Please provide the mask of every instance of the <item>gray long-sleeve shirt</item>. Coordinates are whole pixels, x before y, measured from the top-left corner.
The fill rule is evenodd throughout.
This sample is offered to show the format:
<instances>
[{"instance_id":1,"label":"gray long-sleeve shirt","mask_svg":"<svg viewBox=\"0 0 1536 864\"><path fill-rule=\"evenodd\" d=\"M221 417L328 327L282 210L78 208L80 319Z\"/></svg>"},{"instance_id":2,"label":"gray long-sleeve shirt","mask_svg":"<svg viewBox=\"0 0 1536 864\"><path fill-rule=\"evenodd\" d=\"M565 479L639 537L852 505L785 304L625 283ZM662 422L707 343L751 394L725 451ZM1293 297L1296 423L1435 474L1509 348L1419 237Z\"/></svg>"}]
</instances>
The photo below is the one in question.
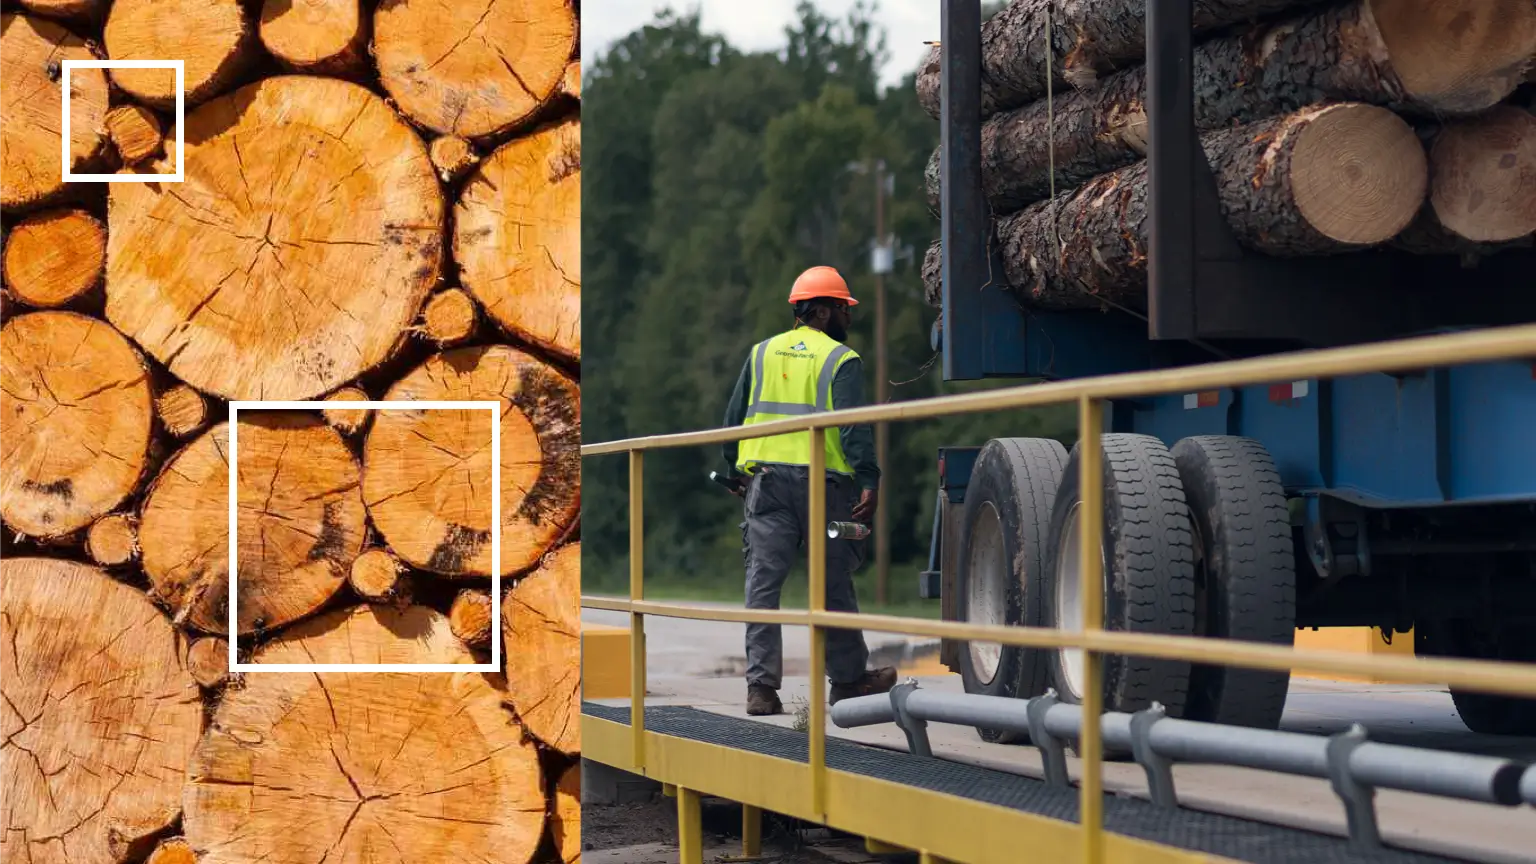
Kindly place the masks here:
<instances>
[{"instance_id":1,"label":"gray long-sleeve shirt","mask_svg":"<svg viewBox=\"0 0 1536 864\"><path fill-rule=\"evenodd\" d=\"M861 488L873 490L878 488L881 472L876 460L872 429L868 424L839 428L840 439L846 457ZM832 403L835 410L862 406L862 360L856 357L845 362L839 367L832 384ZM752 360L750 352L735 383L723 420L723 427L740 426L745 420L750 400L749 395L752 377ZM722 445L722 452L728 469L735 474L740 442L732 441Z\"/></svg>"}]
</instances>

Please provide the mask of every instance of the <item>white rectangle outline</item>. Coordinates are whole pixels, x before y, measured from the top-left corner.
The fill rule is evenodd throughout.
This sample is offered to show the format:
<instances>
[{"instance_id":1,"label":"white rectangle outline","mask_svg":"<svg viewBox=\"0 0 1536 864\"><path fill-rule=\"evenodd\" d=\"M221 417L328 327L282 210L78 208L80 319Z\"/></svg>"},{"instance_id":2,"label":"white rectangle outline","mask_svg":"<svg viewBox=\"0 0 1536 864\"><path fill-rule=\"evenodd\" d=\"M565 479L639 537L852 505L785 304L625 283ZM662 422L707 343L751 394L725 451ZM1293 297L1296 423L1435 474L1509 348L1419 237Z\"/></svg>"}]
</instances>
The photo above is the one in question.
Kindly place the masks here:
<instances>
[{"instance_id":1,"label":"white rectangle outline","mask_svg":"<svg viewBox=\"0 0 1536 864\"><path fill-rule=\"evenodd\" d=\"M62 181L67 182L98 182L181 183L184 178L184 131L185 121L184 60L67 60L62 61ZM71 172L70 141L71 137L70 102L70 71L75 68L90 69L125 68L129 69L170 68L175 70L175 124L176 170L174 174L75 174Z\"/></svg>"},{"instance_id":2,"label":"white rectangle outline","mask_svg":"<svg viewBox=\"0 0 1536 864\"><path fill-rule=\"evenodd\" d=\"M228 440L229 525L228 564L229 576L228 617L229 669L234 672L501 672L501 638L491 639L491 662L486 664L444 663L379 663L271 664L238 662L237 639L237 533L237 417L240 410L301 410L336 409L343 403L348 410L485 410L491 412L492 489L491 524L492 624L501 620L501 524L500 401L472 401L399 400L331 402L321 400L301 401L229 401Z\"/></svg>"}]
</instances>

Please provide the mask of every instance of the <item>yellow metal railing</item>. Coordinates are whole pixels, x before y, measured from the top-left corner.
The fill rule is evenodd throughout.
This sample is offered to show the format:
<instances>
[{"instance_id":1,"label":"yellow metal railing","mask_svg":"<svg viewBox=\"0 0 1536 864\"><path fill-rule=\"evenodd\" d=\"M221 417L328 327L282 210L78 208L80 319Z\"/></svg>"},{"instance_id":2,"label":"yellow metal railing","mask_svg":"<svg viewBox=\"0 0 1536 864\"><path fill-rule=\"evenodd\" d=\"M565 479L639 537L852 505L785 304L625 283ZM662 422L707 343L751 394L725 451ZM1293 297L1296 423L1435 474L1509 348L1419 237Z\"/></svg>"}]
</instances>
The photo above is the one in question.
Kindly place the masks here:
<instances>
[{"instance_id":1,"label":"yellow metal railing","mask_svg":"<svg viewBox=\"0 0 1536 864\"><path fill-rule=\"evenodd\" d=\"M1084 708L1081 731L1080 832L1084 864L1098 864L1104 856L1101 765L1102 655L1121 654L1280 671L1299 668L1407 682L1448 684L1476 691L1536 698L1536 664L1360 655L1211 638L1105 631L1102 626L1102 420L1105 400L1371 373L1418 371L1432 367L1536 358L1536 325L1516 326L1163 370L1048 383L822 413L755 425L623 440L583 446L582 456L629 453L630 599L582 596L583 607L628 612L631 620L631 722L634 767L644 768L645 616L806 626L811 636L809 760L811 811L825 814L827 787L824 675L825 630L846 628L1033 647L1082 649L1085 654ZM1081 631L1019 626L987 625L826 611L825 600L825 499L823 430L832 427L1041 406L1076 401L1079 411L1083 622ZM797 611L708 608L644 601L643 455L646 450L706 445L804 430L811 437L809 481L809 610Z\"/></svg>"}]
</instances>

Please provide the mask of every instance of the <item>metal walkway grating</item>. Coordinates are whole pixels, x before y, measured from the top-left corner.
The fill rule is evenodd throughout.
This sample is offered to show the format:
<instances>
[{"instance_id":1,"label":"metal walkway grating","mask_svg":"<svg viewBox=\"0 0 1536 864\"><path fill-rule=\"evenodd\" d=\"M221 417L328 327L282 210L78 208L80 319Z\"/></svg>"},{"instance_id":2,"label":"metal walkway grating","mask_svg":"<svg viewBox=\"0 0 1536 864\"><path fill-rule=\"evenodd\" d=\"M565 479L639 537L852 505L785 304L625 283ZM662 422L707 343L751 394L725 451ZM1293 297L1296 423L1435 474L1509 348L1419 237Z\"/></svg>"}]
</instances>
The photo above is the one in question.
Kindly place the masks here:
<instances>
[{"instance_id":1,"label":"metal walkway grating","mask_svg":"<svg viewBox=\"0 0 1536 864\"><path fill-rule=\"evenodd\" d=\"M1356 852L1340 837L1187 809L1163 810L1142 799L1107 795L1104 802L1104 829L1125 836L1259 864L1325 864L1329 862L1391 862L1395 864L1423 864L1461 860L1391 849L1368 853ZM1067 821L1077 820L1078 793L1076 788L1060 789L1028 777L938 758L924 758L830 737L826 739L826 762L830 768ZM662 706L645 709L647 731L760 753L803 763L808 761L808 744L805 735L768 724L722 716L687 707ZM630 709L583 702L583 714L627 725Z\"/></svg>"}]
</instances>

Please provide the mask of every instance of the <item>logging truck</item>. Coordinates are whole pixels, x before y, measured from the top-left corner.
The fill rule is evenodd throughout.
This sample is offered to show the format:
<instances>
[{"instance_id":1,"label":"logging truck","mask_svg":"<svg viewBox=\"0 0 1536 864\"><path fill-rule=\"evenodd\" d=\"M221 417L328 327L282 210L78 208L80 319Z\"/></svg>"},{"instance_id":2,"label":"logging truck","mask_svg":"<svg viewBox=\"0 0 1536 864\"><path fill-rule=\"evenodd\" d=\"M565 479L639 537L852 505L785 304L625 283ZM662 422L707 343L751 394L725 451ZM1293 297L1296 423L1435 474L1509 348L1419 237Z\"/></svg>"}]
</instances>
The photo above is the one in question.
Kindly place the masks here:
<instances>
[{"instance_id":1,"label":"logging truck","mask_svg":"<svg viewBox=\"0 0 1536 864\"><path fill-rule=\"evenodd\" d=\"M924 268L945 380L1008 378L1055 380L1155 369L1459 329L1536 321L1536 134L1526 76L1536 52L1536 8L1522 3L1365 0L1327 4L1153 0L1086 4L1017 0L982 27L977 2L943 2L943 37L918 77L918 96L943 125L928 181L943 231ZM1207 390L1108 403L1103 420L1105 628L1291 644L1297 628L1365 626L1412 641L1418 655L1536 662L1536 366L1527 360ZM939 600L946 620L1077 629L1080 625L1078 453L1050 439L1000 438L939 449L937 506L921 597ZM1137 711L1156 701L1188 719L1276 728L1289 687L1287 674L1113 656L1105 658L1104 710ZM969 692L1025 699L1053 687L1065 702L1082 699L1082 653L949 640L940 655ZM1450 690L1463 722L1477 733L1536 734L1536 702Z\"/></svg>"}]
</instances>

